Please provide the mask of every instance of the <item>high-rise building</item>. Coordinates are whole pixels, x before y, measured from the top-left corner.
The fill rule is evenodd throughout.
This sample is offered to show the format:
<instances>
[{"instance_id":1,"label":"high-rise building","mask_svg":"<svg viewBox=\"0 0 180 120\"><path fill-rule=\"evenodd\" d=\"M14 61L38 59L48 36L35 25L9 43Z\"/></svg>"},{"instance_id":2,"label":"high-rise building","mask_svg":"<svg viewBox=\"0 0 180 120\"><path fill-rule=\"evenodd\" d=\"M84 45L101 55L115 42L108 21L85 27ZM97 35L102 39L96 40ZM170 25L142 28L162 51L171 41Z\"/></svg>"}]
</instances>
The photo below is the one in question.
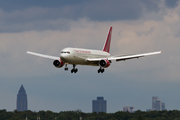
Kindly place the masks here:
<instances>
[{"instance_id":1,"label":"high-rise building","mask_svg":"<svg viewBox=\"0 0 180 120\"><path fill-rule=\"evenodd\" d=\"M155 101L159 98L157 96L153 96L152 99L152 110L153 110L157 109L155 107Z\"/></svg>"},{"instance_id":2,"label":"high-rise building","mask_svg":"<svg viewBox=\"0 0 180 120\"><path fill-rule=\"evenodd\" d=\"M93 100L92 103L92 112L98 112L96 113L101 112L106 112L107 110L107 101L103 99L105 98L101 97L97 97L97 100Z\"/></svg>"},{"instance_id":3,"label":"high-rise building","mask_svg":"<svg viewBox=\"0 0 180 120\"><path fill-rule=\"evenodd\" d=\"M160 111L162 110L162 99L157 99L155 102L155 110Z\"/></svg>"},{"instance_id":4,"label":"high-rise building","mask_svg":"<svg viewBox=\"0 0 180 120\"><path fill-rule=\"evenodd\" d=\"M162 110L166 110L165 105L165 103L162 103Z\"/></svg>"},{"instance_id":5,"label":"high-rise building","mask_svg":"<svg viewBox=\"0 0 180 120\"><path fill-rule=\"evenodd\" d=\"M27 95L25 90L23 86L22 84L17 95L17 106L16 104L17 111L26 111L28 109L27 104Z\"/></svg>"},{"instance_id":6,"label":"high-rise building","mask_svg":"<svg viewBox=\"0 0 180 120\"><path fill-rule=\"evenodd\" d=\"M165 107L165 103L162 103L162 99L160 99L156 96L152 97L152 110L158 110L156 111L166 110Z\"/></svg>"},{"instance_id":7,"label":"high-rise building","mask_svg":"<svg viewBox=\"0 0 180 120\"><path fill-rule=\"evenodd\" d=\"M127 112L135 112L135 107L131 107L133 106L129 107L123 107L123 111L125 112L129 111Z\"/></svg>"}]
</instances>

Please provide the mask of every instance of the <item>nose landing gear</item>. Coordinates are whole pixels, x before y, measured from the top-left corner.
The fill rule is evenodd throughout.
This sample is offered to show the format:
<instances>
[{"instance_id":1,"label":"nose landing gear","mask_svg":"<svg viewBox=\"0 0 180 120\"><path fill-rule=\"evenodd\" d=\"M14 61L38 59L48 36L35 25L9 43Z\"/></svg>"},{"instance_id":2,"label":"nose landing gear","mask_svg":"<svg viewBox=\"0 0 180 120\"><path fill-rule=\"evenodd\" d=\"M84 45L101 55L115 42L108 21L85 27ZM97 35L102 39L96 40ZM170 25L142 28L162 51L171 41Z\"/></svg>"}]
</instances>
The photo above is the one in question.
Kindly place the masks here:
<instances>
[{"instance_id":1,"label":"nose landing gear","mask_svg":"<svg viewBox=\"0 0 180 120\"><path fill-rule=\"evenodd\" d=\"M68 71L68 68L66 63L65 66L64 70L67 71Z\"/></svg>"}]
</instances>

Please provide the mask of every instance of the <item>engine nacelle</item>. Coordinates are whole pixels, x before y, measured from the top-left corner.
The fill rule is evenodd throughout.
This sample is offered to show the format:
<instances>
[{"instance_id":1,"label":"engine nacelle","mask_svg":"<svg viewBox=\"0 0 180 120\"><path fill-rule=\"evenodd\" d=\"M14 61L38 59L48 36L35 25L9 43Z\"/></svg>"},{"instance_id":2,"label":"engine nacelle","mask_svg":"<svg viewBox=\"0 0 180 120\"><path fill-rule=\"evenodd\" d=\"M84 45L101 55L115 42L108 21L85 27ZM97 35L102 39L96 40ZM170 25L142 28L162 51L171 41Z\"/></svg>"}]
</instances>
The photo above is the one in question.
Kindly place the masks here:
<instances>
[{"instance_id":1,"label":"engine nacelle","mask_svg":"<svg viewBox=\"0 0 180 120\"><path fill-rule=\"evenodd\" d=\"M99 65L104 68L106 68L110 66L110 61L107 60L107 59L103 59L99 61Z\"/></svg>"},{"instance_id":2,"label":"engine nacelle","mask_svg":"<svg viewBox=\"0 0 180 120\"><path fill-rule=\"evenodd\" d=\"M63 67L64 63L60 60L55 60L53 63L54 66L58 68L59 68Z\"/></svg>"}]
</instances>

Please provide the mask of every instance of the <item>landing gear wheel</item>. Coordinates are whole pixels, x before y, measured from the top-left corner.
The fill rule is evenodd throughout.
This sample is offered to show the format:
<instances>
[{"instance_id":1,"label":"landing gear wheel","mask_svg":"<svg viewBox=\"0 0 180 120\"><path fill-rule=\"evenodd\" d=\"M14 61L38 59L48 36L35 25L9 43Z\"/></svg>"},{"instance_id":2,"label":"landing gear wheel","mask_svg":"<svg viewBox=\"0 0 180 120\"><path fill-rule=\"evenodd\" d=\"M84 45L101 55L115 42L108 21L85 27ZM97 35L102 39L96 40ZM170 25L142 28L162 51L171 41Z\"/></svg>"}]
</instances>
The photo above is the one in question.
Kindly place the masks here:
<instances>
[{"instance_id":1,"label":"landing gear wheel","mask_svg":"<svg viewBox=\"0 0 180 120\"><path fill-rule=\"evenodd\" d=\"M98 73L103 73L105 70L102 68L101 67L98 71Z\"/></svg>"},{"instance_id":2,"label":"landing gear wheel","mask_svg":"<svg viewBox=\"0 0 180 120\"><path fill-rule=\"evenodd\" d=\"M65 66L64 70L67 71L68 71L68 68L66 63Z\"/></svg>"},{"instance_id":3,"label":"landing gear wheel","mask_svg":"<svg viewBox=\"0 0 180 120\"><path fill-rule=\"evenodd\" d=\"M75 74L78 70L77 67L76 69L74 69Z\"/></svg>"},{"instance_id":4,"label":"landing gear wheel","mask_svg":"<svg viewBox=\"0 0 180 120\"><path fill-rule=\"evenodd\" d=\"M74 73L78 72L78 69L74 67L76 66L74 65L73 66L73 70L72 68L71 73L75 72Z\"/></svg>"}]
</instances>

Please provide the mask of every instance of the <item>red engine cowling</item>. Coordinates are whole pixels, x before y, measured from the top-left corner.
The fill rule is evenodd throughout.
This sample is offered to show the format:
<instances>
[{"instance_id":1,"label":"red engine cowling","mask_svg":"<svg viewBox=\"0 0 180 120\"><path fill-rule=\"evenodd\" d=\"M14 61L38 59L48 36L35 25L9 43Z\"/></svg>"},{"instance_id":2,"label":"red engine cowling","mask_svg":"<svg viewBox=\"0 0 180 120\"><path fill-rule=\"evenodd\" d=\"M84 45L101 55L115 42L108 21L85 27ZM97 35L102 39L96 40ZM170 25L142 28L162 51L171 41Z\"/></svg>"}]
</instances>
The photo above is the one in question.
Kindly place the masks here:
<instances>
[{"instance_id":1,"label":"red engine cowling","mask_svg":"<svg viewBox=\"0 0 180 120\"><path fill-rule=\"evenodd\" d=\"M107 59L103 59L99 61L99 65L104 68L106 68L110 66L110 63Z\"/></svg>"},{"instance_id":2,"label":"red engine cowling","mask_svg":"<svg viewBox=\"0 0 180 120\"><path fill-rule=\"evenodd\" d=\"M63 67L64 63L60 60L55 60L53 63L54 66L58 68L59 68Z\"/></svg>"}]
</instances>

